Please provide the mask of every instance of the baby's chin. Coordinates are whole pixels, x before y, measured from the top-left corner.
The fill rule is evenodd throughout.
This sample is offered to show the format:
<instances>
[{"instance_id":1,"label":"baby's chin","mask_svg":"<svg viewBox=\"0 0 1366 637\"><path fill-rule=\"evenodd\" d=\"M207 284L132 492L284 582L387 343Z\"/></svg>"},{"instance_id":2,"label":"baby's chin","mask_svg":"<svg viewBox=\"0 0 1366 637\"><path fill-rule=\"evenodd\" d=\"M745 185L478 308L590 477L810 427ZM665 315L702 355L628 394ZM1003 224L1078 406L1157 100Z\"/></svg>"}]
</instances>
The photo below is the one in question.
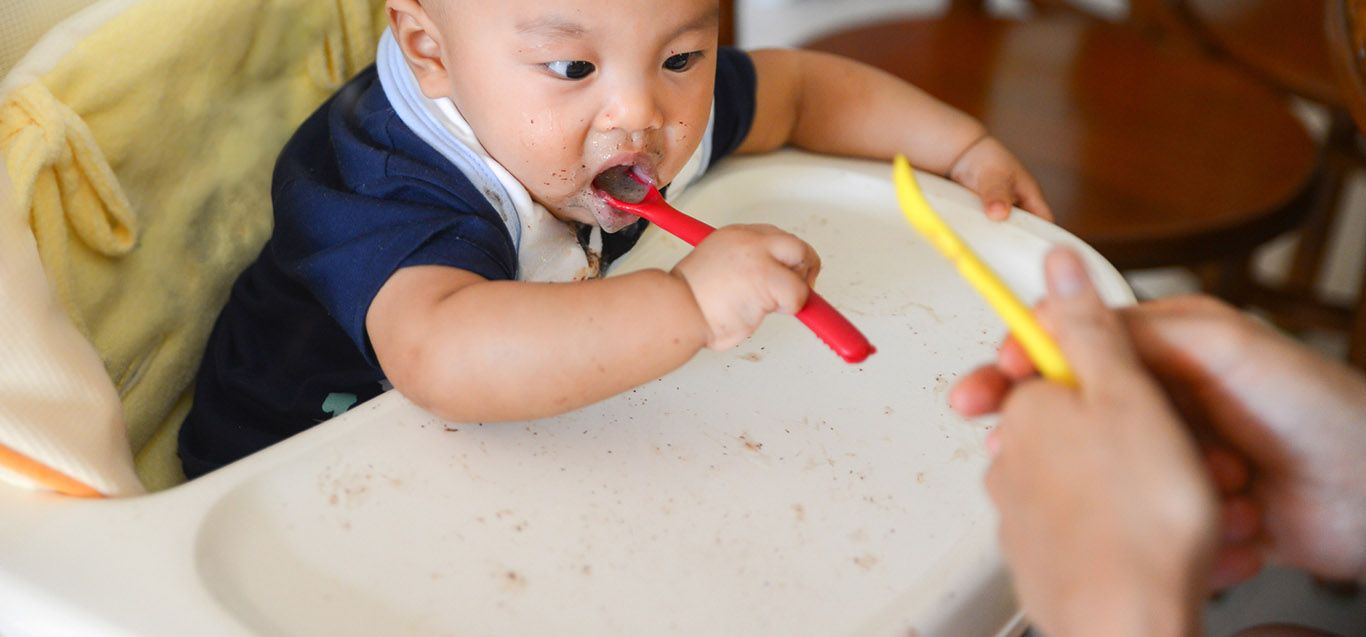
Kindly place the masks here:
<instances>
[{"instance_id":1,"label":"baby's chin","mask_svg":"<svg viewBox=\"0 0 1366 637\"><path fill-rule=\"evenodd\" d=\"M598 227L607 233L615 233L633 224L639 220L639 216L616 209L600 196L595 194L592 201L592 214Z\"/></svg>"},{"instance_id":2,"label":"baby's chin","mask_svg":"<svg viewBox=\"0 0 1366 637\"><path fill-rule=\"evenodd\" d=\"M605 233L615 233L636 223L640 218L632 214L616 212L615 215L621 215L621 218L607 220L599 219L598 225Z\"/></svg>"},{"instance_id":3,"label":"baby's chin","mask_svg":"<svg viewBox=\"0 0 1366 637\"><path fill-rule=\"evenodd\" d=\"M608 233L615 233L637 222L640 218L633 214L621 211L613 207L599 194L586 191L577 194L559 205L545 207L557 218L566 221L573 221L596 226Z\"/></svg>"}]
</instances>

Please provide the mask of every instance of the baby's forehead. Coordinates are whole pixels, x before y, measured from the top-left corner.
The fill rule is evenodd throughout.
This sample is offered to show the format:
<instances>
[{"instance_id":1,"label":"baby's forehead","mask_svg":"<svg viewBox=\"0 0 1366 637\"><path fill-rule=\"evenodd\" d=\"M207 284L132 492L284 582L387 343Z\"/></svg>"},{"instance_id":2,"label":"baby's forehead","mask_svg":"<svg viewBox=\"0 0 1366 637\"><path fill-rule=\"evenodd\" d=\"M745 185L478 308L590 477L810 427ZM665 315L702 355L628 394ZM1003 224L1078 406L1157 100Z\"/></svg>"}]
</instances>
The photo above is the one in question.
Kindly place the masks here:
<instances>
[{"instance_id":1,"label":"baby's forehead","mask_svg":"<svg viewBox=\"0 0 1366 637\"><path fill-rule=\"evenodd\" d=\"M428 12L441 21L483 31L494 29L513 35L551 35L567 37L599 37L592 31L610 26L614 18L643 18L666 25L683 17L691 17L693 22L719 22L720 4L719 0L596 0L590 1L560 0L553 2L541 0L420 0Z\"/></svg>"}]
</instances>

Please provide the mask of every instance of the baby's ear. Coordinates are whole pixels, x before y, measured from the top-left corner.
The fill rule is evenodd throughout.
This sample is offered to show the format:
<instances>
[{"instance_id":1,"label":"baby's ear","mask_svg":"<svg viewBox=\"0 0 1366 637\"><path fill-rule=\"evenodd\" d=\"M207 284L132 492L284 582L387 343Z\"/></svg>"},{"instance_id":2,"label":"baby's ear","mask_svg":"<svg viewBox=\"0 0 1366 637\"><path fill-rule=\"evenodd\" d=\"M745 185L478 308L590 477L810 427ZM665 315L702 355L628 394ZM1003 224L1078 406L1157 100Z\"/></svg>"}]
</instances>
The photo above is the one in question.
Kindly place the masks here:
<instances>
[{"instance_id":1,"label":"baby's ear","mask_svg":"<svg viewBox=\"0 0 1366 637\"><path fill-rule=\"evenodd\" d=\"M431 99L447 96L450 87L448 74L443 55L444 47L442 35L433 17L418 0L386 0L386 7L391 31L424 94Z\"/></svg>"}]
</instances>

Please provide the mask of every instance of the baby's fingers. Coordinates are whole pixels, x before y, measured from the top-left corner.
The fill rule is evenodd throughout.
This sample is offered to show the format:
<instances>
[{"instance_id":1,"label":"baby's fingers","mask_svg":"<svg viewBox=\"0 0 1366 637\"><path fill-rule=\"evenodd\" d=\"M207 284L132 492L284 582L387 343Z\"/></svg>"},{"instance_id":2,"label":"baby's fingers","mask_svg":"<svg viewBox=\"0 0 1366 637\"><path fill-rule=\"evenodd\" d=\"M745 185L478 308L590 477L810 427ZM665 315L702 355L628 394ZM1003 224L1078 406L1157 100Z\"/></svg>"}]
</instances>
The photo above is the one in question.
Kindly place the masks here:
<instances>
[{"instance_id":1,"label":"baby's fingers","mask_svg":"<svg viewBox=\"0 0 1366 637\"><path fill-rule=\"evenodd\" d=\"M1041 189L1035 180L1027 174L1022 173L1016 176L1015 200L1021 208L1047 221L1054 221L1055 219L1050 207L1046 202Z\"/></svg>"},{"instance_id":2,"label":"baby's fingers","mask_svg":"<svg viewBox=\"0 0 1366 637\"><path fill-rule=\"evenodd\" d=\"M1015 187L1013 178L1009 173L994 171L989 171L982 176L978 186L978 192L983 204L985 213L990 219L998 221L1005 220L1009 216L1014 200Z\"/></svg>"},{"instance_id":3,"label":"baby's fingers","mask_svg":"<svg viewBox=\"0 0 1366 637\"><path fill-rule=\"evenodd\" d=\"M773 234L767 238L767 248L771 256L781 264L785 266L805 282L808 287L813 284L820 271L821 265L821 258L809 244L793 235L784 232Z\"/></svg>"},{"instance_id":4,"label":"baby's fingers","mask_svg":"<svg viewBox=\"0 0 1366 637\"><path fill-rule=\"evenodd\" d=\"M768 278L768 294L773 301L777 312L788 314L796 314L805 304L810 293L810 288L805 279L800 273L784 268L775 268Z\"/></svg>"},{"instance_id":5,"label":"baby's fingers","mask_svg":"<svg viewBox=\"0 0 1366 637\"><path fill-rule=\"evenodd\" d=\"M821 270L822 262L818 254L808 245L810 252L809 258L811 262L810 266L807 271L805 279L808 287L814 286L816 280Z\"/></svg>"}]
</instances>

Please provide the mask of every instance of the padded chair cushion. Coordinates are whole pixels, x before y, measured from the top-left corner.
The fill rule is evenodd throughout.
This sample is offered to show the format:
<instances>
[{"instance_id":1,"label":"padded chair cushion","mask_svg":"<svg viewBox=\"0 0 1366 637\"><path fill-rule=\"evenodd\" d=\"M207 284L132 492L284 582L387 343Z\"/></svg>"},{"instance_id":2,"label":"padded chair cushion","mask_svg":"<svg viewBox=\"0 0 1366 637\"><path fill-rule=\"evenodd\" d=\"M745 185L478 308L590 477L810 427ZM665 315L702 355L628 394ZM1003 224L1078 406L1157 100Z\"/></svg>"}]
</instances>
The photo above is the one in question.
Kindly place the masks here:
<instances>
[{"instance_id":1,"label":"padded chair cushion","mask_svg":"<svg viewBox=\"0 0 1366 637\"><path fill-rule=\"evenodd\" d=\"M94 347L121 401L129 446L136 455L139 476L149 489L165 488L182 480L175 454L175 435L188 403L191 385L208 332L237 273L256 255L270 230L269 182L275 156L295 127L346 79L372 61L375 42L383 27L381 0L219 0L187 3L176 0L104 0L57 26L11 71L0 98L0 146L12 183L11 212L23 218L54 293L75 328ZM0 443L5 443L6 425L0 422ZM109 423L91 421L89 428L108 427Z\"/></svg>"},{"instance_id":2,"label":"padded chair cushion","mask_svg":"<svg viewBox=\"0 0 1366 637\"><path fill-rule=\"evenodd\" d=\"M94 3L94 0L0 0L0 78L5 75L49 29L78 11Z\"/></svg>"},{"instance_id":3,"label":"padded chair cushion","mask_svg":"<svg viewBox=\"0 0 1366 637\"><path fill-rule=\"evenodd\" d=\"M12 206L13 197L7 176L0 170L0 340L0 457L0 477L9 482L33 488L55 489L74 494L132 495L143 490L134 472L133 459L124 430L119 399L94 348L76 331L50 290L25 216Z\"/></svg>"}]
</instances>

